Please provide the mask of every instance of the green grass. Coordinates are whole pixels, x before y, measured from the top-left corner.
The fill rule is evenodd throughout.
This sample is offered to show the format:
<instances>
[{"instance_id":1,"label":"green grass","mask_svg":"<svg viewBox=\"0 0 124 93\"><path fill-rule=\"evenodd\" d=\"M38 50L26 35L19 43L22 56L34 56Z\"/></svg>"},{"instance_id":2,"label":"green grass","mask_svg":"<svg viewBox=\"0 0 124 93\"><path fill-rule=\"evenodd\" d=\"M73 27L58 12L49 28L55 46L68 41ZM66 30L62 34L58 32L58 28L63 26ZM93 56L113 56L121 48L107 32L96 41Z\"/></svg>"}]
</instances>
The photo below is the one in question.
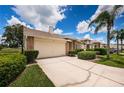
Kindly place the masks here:
<instances>
[{"instance_id":1,"label":"green grass","mask_svg":"<svg viewBox=\"0 0 124 93\"><path fill-rule=\"evenodd\" d=\"M106 56L100 56L100 60L95 63L97 63L106 65L114 67L124 68L124 56L120 55L112 54L110 57L110 59L107 59Z\"/></svg>"},{"instance_id":2,"label":"green grass","mask_svg":"<svg viewBox=\"0 0 124 93\"><path fill-rule=\"evenodd\" d=\"M32 66L28 66L22 74L14 81L8 86L10 87L54 87L53 83L52 83L41 69L38 65L30 65Z\"/></svg>"},{"instance_id":3,"label":"green grass","mask_svg":"<svg viewBox=\"0 0 124 93\"><path fill-rule=\"evenodd\" d=\"M17 48L3 48L0 52L1 53L20 53L21 51L21 49Z\"/></svg>"}]
</instances>

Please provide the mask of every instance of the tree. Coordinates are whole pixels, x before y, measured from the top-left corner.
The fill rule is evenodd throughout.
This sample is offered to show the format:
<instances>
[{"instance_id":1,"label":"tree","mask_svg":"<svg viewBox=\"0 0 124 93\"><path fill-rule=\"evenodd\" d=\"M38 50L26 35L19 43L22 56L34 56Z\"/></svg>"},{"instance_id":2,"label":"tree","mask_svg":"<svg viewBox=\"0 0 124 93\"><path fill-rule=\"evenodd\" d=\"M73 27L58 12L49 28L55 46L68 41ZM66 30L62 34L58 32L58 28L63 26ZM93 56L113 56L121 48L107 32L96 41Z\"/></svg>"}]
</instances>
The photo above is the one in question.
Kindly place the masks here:
<instances>
[{"instance_id":1,"label":"tree","mask_svg":"<svg viewBox=\"0 0 124 93\"><path fill-rule=\"evenodd\" d=\"M110 12L108 11L104 11L99 14L95 19L90 22L89 27L94 24L96 24L95 27L96 25L95 32L96 34L101 28L106 27L107 27L107 58L111 58L109 57L110 55L110 32L114 25L114 21L117 15L119 14L120 10L123 6L121 5L115 5L111 11Z\"/></svg>"},{"instance_id":2,"label":"tree","mask_svg":"<svg viewBox=\"0 0 124 93\"><path fill-rule=\"evenodd\" d=\"M10 46L8 47L14 48L21 47L22 52L23 54L23 26L19 24L15 24L17 25L7 26L5 27L5 31L2 37L5 37L4 42L5 43L6 43Z\"/></svg>"},{"instance_id":3,"label":"tree","mask_svg":"<svg viewBox=\"0 0 124 93\"><path fill-rule=\"evenodd\" d=\"M110 35L110 40L114 38L115 38L117 42L116 46L117 44L117 56L119 53L119 31L115 30L113 30Z\"/></svg>"},{"instance_id":4,"label":"tree","mask_svg":"<svg viewBox=\"0 0 124 93\"><path fill-rule=\"evenodd\" d=\"M123 45L124 35L124 29L121 29L119 35L120 33L119 38L121 42L121 53L123 49Z\"/></svg>"}]
</instances>

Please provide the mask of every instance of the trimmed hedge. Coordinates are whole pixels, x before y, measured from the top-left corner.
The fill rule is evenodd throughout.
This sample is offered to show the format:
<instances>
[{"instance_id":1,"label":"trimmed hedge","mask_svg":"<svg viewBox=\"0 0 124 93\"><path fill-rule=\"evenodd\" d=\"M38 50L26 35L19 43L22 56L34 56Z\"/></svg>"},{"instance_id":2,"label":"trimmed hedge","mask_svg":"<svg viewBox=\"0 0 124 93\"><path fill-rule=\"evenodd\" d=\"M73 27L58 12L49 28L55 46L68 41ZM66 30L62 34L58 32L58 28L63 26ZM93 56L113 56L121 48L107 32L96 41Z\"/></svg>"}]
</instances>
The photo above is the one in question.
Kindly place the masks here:
<instances>
[{"instance_id":1,"label":"trimmed hedge","mask_svg":"<svg viewBox=\"0 0 124 93\"><path fill-rule=\"evenodd\" d=\"M73 57L76 55L75 51L69 51L67 55Z\"/></svg>"},{"instance_id":2,"label":"trimmed hedge","mask_svg":"<svg viewBox=\"0 0 124 93\"><path fill-rule=\"evenodd\" d=\"M0 54L0 86L3 87L1 86L6 86L12 81L25 69L26 65L26 57L24 55L15 53L16 54L9 54L5 53L7 54Z\"/></svg>"},{"instance_id":3,"label":"trimmed hedge","mask_svg":"<svg viewBox=\"0 0 124 93\"><path fill-rule=\"evenodd\" d=\"M78 58L81 59L87 60L90 59L95 59L96 57L96 52L92 51L83 51L78 53Z\"/></svg>"},{"instance_id":4,"label":"trimmed hedge","mask_svg":"<svg viewBox=\"0 0 124 93\"><path fill-rule=\"evenodd\" d=\"M95 48L94 51L97 51L97 54L102 55L106 55L107 53L107 49L105 48Z\"/></svg>"},{"instance_id":5,"label":"trimmed hedge","mask_svg":"<svg viewBox=\"0 0 124 93\"><path fill-rule=\"evenodd\" d=\"M75 54L79 54L77 53L85 50L83 49L75 49Z\"/></svg>"},{"instance_id":6,"label":"trimmed hedge","mask_svg":"<svg viewBox=\"0 0 124 93\"><path fill-rule=\"evenodd\" d=\"M35 50L26 50L28 51L24 51L24 55L26 56L28 64L29 63L35 62L34 61L37 57L39 53L39 51Z\"/></svg>"}]
</instances>

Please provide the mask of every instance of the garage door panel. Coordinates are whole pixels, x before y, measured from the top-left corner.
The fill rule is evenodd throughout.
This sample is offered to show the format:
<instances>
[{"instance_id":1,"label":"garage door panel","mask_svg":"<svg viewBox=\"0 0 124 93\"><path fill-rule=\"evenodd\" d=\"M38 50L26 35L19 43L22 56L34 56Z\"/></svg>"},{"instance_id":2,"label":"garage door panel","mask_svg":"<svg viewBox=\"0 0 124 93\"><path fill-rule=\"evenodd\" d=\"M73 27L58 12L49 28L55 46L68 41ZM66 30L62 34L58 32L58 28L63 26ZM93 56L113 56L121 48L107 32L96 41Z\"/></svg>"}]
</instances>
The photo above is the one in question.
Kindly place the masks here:
<instances>
[{"instance_id":1,"label":"garage door panel","mask_svg":"<svg viewBox=\"0 0 124 93\"><path fill-rule=\"evenodd\" d=\"M43 39L37 38L35 38L34 41L34 48L35 50L39 50L39 54L38 58L52 57L56 56L60 56L65 55L65 41L63 40L47 39L45 39L41 38Z\"/></svg>"}]
</instances>

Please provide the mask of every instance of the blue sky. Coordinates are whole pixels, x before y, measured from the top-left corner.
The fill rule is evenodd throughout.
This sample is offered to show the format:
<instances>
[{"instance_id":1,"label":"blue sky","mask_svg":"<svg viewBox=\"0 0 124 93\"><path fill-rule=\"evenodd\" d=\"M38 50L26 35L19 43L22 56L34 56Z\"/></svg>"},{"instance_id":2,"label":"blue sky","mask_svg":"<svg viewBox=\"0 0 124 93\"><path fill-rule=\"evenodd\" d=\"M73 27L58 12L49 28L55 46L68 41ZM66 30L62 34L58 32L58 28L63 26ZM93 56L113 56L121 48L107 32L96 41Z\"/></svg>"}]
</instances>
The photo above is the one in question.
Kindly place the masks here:
<instances>
[{"instance_id":1,"label":"blue sky","mask_svg":"<svg viewBox=\"0 0 124 93\"><path fill-rule=\"evenodd\" d=\"M88 23L95 18L98 14L106 9L107 10L113 9L112 8L112 6L102 6L92 5L86 6L80 5L70 6L72 5L66 6L9 6L1 5L0 8L0 35L2 35L4 31L3 27L4 27L7 25L12 25L18 23L22 24L30 28L37 29L44 31L48 31L48 26L51 25L54 27L54 32L58 34L69 35L70 35L73 37L81 39L82 38L89 38L106 42L106 30L104 27L98 34L94 34L93 31L94 28L93 27L89 30L88 28L87 30ZM119 29L124 28L124 15L122 11L122 14L116 18L115 23L114 29Z\"/></svg>"}]
</instances>

